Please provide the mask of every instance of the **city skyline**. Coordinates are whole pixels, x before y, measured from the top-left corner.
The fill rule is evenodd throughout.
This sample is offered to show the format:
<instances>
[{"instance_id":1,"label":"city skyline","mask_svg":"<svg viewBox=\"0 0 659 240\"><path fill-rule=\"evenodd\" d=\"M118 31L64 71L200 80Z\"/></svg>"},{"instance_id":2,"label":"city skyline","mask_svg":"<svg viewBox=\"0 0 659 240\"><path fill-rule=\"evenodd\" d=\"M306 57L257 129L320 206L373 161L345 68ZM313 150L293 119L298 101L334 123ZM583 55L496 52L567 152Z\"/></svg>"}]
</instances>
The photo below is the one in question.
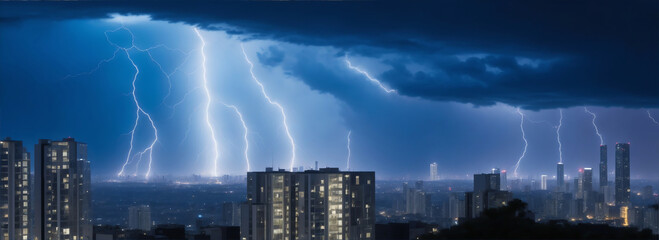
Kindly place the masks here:
<instances>
[{"instance_id":1,"label":"city skyline","mask_svg":"<svg viewBox=\"0 0 659 240\"><path fill-rule=\"evenodd\" d=\"M429 164L436 162L440 179L467 179L475 173L497 168L509 170L508 178L554 176L556 162L564 160L566 175L575 176L579 168L599 169L601 144L613 146L618 142L632 142L631 179L656 179L653 169L659 168L659 127L652 114L659 114L658 75L653 66L659 65L658 37L649 30L655 22L648 23L635 16L658 17L643 4L628 6L640 12L611 18L597 9L614 9L618 4L607 3L581 15L559 8L566 18L583 24L567 28L565 23L537 9L558 7L550 2L525 3L505 11L509 14L487 12L483 6L426 2L428 8L457 9L436 17L383 19L397 28L383 29L357 14L357 8L370 3L340 4L320 11L317 4L282 6L280 14L267 11L269 4L257 5L255 10L268 13L243 23L240 17L202 17L190 20L188 12L176 10L176 3L159 7L117 3L112 9L90 3L77 3L68 15L51 5L27 6L14 3L5 4L7 9L29 10L43 15L33 18L17 10L0 12L10 20L0 26L1 41L0 80L0 135L24 141L25 147L37 144L38 139L57 139L70 136L90 144L89 154L95 177L166 175L244 175L247 169L304 167L347 166L354 170L377 171L381 179L427 179ZM356 20L366 33L383 33L382 40L354 30L349 24L326 23L309 16L309 26L333 26L324 36L282 20L282 13L302 9L317 11L319 16L332 17L341 9L347 19ZM438 24L460 23L463 29L489 29L476 34L446 27L446 36L413 24L428 21ZM533 29L518 24L508 25L527 11L538 15ZM480 12L483 21L460 21L460 13ZM625 30L609 31L590 19L597 19ZM614 168L614 152L607 152L609 174ZM396 8L384 3L377 14L388 14ZM548 41L558 34L573 42ZM612 51L632 45L637 47L629 51ZM227 9L241 9L238 3L227 5ZM257 27L266 23L280 30ZM592 38L585 38L579 33L587 30ZM445 42L444 48L426 43ZM599 40L603 45L590 45L592 39ZM404 6L417 11L427 11L420 7ZM406 43L398 37L419 40ZM497 30L515 37L504 38ZM28 66L41 66L37 72Z\"/></svg>"},{"instance_id":2,"label":"city skyline","mask_svg":"<svg viewBox=\"0 0 659 240\"><path fill-rule=\"evenodd\" d=\"M0 1L0 240L292 240L529 239L655 239L659 236L659 46L659 1L447 0L394 1L284 1L184 0L18 1Z\"/></svg>"}]
</instances>

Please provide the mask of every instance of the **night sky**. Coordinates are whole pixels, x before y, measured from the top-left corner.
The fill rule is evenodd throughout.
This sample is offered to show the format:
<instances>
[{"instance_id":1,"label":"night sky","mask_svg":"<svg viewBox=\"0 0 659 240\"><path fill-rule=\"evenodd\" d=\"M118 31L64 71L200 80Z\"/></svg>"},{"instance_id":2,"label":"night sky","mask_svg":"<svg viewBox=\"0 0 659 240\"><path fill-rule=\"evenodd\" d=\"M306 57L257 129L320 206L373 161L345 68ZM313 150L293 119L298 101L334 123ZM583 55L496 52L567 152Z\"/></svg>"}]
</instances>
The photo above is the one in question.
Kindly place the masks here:
<instances>
[{"instance_id":1,"label":"night sky","mask_svg":"<svg viewBox=\"0 0 659 240\"><path fill-rule=\"evenodd\" d=\"M597 115L595 122L609 151L609 169L614 169L614 143L631 142L631 178L656 178L659 167L659 124L649 116L659 118L659 1L610 2L604 1L491 1L347 2L179 2L124 1L120 2L92 2L0 3L0 136L23 140L30 153L39 138L59 139L70 136L88 144L94 177L115 177L129 156L125 174L144 177L154 133L146 113L151 117L159 135L153 147L151 176L168 175L213 174L215 148L219 151L217 174L243 175L247 168L243 126L232 105L241 112L248 131L250 169L259 171L268 166L289 168L293 154L283 119L283 112L295 147L295 166L311 167L317 160L320 166L347 168L349 131L351 170L374 170L380 178L427 179L429 164L437 161L442 178L461 178L496 167L512 172L524 149L519 111L525 115L523 126L529 148L518 166L519 177L537 177L541 174L554 175L559 156L556 132L561 108L564 114L560 132L566 174L575 176L578 168L598 166L600 140L585 108ZM136 125L137 108L132 93L143 111ZM264 89L253 79L245 55L253 64L252 72ZM213 128L218 148L214 146L209 125ZM133 151L128 154L133 134Z\"/></svg>"}]
</instances>

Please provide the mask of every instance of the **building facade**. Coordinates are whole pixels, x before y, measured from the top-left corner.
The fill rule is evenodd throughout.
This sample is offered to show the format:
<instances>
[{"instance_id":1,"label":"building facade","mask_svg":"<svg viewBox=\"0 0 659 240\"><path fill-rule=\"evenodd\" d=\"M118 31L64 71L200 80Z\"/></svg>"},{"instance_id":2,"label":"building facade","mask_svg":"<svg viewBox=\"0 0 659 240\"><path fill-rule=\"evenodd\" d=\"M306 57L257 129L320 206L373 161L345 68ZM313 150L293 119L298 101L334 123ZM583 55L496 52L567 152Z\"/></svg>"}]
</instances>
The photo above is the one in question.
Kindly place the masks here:
<instances>
[{"instance_id":1,"label":"building facade","mask_svg":"<svg viewBox=\"0 0 659 240\"><path fill-rule=\"evenodd\" d=\"M90 183L90 163L87 157L87 144L75 141L72 137L58 141L41 139L35 146L35 177L34 240L92 240L92 235Z\"/></svg>"},{"instance_id":2,"label":"building facade","mask_svg":"<svg viewBox=\"0 0 659 240\"><path fill-rule=\"evenodd\" d=\"M407 183L405 183L403 189L404 191L406 211L404 211L408 214L413 214L421 216L428 216L431 211L431 195L423 190L423 181L417 181L414 188L407 187Z\"/></svg>"},{"instance_id":3,"label":"building facade","mask_svg":"<svg viewBox=\"0 0 659 240\"><path fill-rule=\"evenodd\" d=\"M240 202L225 202L222 206L222 213L223 225L228 226L240 226L241 216L241 206ZM298 170L300 169L299 167Z\"/></svg>"},{"instance_id":4,"label":"building facade","mask_svg":"<svg viewBox=\"0 0 659 240\"><path fill-rule=\"evenodd\" d=\"M249 172L247 178L247 201L241 206L241 239L276 240L311 239L373 239L375 222L375 172L343 172L335 168L322 168L318 170L309 170L302 172L289 172L284 170L274 171L268 167L265 172Z\"/></svg>"},{"instance_id":5,"label":"building facade","mask_svg":"<svg viewBox=\"0 0 659 240\"><path fill-rule=\"evenodd\" d=\"M491 190L499 190L501 189L500 184L500 174L496 173L498 174L474 174L474 182L473 184L474 188L474 192L479 192Z\"/></svg>"},{"instance_id":6,"label":"building facade","mask_svg":"<svg viewBox=\"0 0 659 240\"><path fill-rule=\"evenodd\" d=\"M474 218L479 217L482 212L490 208L496 208L504 206L512 199L512 194L507 191L501 191L500 174L474 174L473 188L473 192L465 193L465 214L467 218Z\"/></svg>"},{"instance_id":7,"label":"building facade","mask_svg":"<svg viewBox=\"0 0 659 240\"><path fill-rule=\"evenodd\" d=\"M557 165L557 176L556 174L557 182L557 187L556 187L558 192L563 192L566 190L565 187L564 176L565 178L564 171L564 167L563 163L559 162Z\"/></svg>"},{"instance_id":8,"label":"building facade","mask_svg":"<svg viewBox=\"0 0 659 240\"><path fill-rule=\"evenodd\" d=\"M600 148L600 154L599 175L599 181L600 191L602 191L602 193L604 189L608 187L608 168L607 149L607 145L601 145Z\"/></svg>"},{"instance_id":9,"label":"building facade","mask_svg":"<svg viewBox=\"0 0 659 240\"><path fill-rule=\"evenodd\" d=\"M8 138L0 141L0 184L5 187L0 188L0 203L2 207L0 209L0 230L1 232L0 239L7 240L27 240L29 237L29 219L30 195L29 183L30 169L30 158L29 154L23 146L22 141L15 141Z\"/></svg>"},{"instance_id":10,"label":"building facade","mask_svg":"<svg viewBox=\"0 0 659 240\"><path fill-rule=\"evenodd\" d=\"M608 181L608 154L607 145L600 145L600 153L599 176L599 190L602 194L604 198L604 202L612 202L612 191Z\"/></svg>"},{"instance_id":11,"label":"building facade","mask_svg":"<svg viewBox=\"0 0 659 240\"><path fill-rule=\"evenodd\" d=\"M629 205L630 201L631 192L630 185L630 143L616 143L615 164L616 167L615 172L615 202L617 206L625 206Z\"/></svg>"},{"instance_id":12,"label":"building facade","mask_svg":"<svg viewBox=\"0 0 659 240\"><path fill-rule=\"evenodd\" d=\"M501 170L500 177L500 190L503 191L507 191L511 188L508 186L507 175L507 170Z\"/></svg>"},{"instance_id":13,"label":"building facade","mask_svg":"<svg viewBox=\"0 0 659 240\"><path fill-rule=\"evenodd\" d=\"M129 229L137 229L145 231L150 231L152 226L150 206L146 205L142 205L138 206L129 206Z\"/></svg>"},{"instance_id":14,"label":"building facade","mask_svg":"<svg viewBox=\"0 0 659 240\"><path fill-rule=\"evenodd\" d=\"M438 171L438 166L436 162L434 162L430 164L430 181L435 181L439 180Z\"/></svg>"}]
</instances>

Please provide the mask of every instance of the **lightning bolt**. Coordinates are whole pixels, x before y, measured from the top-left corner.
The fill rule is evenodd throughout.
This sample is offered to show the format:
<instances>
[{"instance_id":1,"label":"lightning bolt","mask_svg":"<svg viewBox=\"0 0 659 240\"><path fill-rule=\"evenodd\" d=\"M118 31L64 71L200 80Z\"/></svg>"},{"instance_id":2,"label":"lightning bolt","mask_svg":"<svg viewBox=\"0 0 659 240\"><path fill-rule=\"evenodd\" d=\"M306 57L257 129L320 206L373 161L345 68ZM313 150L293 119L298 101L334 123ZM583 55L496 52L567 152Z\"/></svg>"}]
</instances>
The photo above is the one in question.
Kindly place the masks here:
<instances>
[{"instance_id":1,"label":"lightning bolt","mask_svg":"<svg viewBox=\"0 0 659 240\"><path fill-rule=\"evenodd\" d=\"M101 68L102 65L108 63L112 61L116 58L117 54L122 50L120 48L116 48L112 56L112 57L105 59L101 60L97 65L96 67L89 71L76 74L70 74L64 77L63 80L67 80L66 79L79 77L85 75L90 75L92 74Z\"/></svg>"},{"instance_id":2,"label":"lightning bolt","mask_svg":"<svg viewBox=\"0 0 659 240\"><path fill-rule=\"evenodd\" d=\"M389 94L392 93L397 93L396 89L391 89L386 87L378 80L374 78L367 72L357 67L353 66L346 54L344 58L344 59L348 67L349 68L365 76L368 80L377 85L384 91Z\"/></svg>"},{"instance_id":3,"label":"lightning bolt","mask_svg":"<svg viewBox=\"0 0 659 240\"><path fill-rule=\"evenodd\" d=\"M596 114L588 110L587 107L584 107L584 111L592 116L592 124L596 131L596 133L598 136L600 140L600 145L604 145L604 143L603 138L599 131L598 127L595 122L597 117Z\"/></svg>"},{"instance_id":4,"label":"lightning bolt","mask_svg":"<svg viewBox=\"0 0 659 240\"><path fill-rule=\"evenodd\" d=\"M296 146L293 138L290 132L289 127L287 123L287 117L284 108L277 102L272 100L266 93L264 85L258 80L253 71L254 65L250 60L247 55L244 47L241 42L241 48L246 61L250 66L249 70L252 78L259 86L264 97L270 104L278 108L282 116L284 128L291 145L291 158L290 169L293 169L295 163L296 153Z\"/></svg>"},{"instance_id":5,"label":"lightning bolt","mask_svg":"<svg viewBox=\"0 0 659 240\"><path fill-rule=\"evenodd\" d=\"M520 116L521 117L520 128L522 134L522 138L525 144L524 147L524 149L516 164L515 163L514 172L513 171L515 177L517 177L518 176L517 171L522 160L525 156L527 151L528 143L528 142L525 135L524 127L523 127L525 115L521 112L520 108L515 109Z\"/></svg>"},{"instance_id":6,"label":"lightning bolt","mask_svg":"<svg viewBox=\"0 0 659 240\"><path fill-rule=\"evenodd\" d=\"M171 91L171 81L170 76L180 68L183 63L177 67L173 72L169 74L165 72L162 66L152 55L151 51L158 48L164 48L173 51L179 51L185 54L183 51L170 48L162 44L147 48L141 48L135 45L135 37L132 31L122 24L120 28L104 32L107 42L116 49L110 58L101 60L91 71L75 74L70 74L64 77L64 79L75 78L80 76L92 74L101 68L103 65L112 61L116 58L119 52L123 52L135 70L132 82L131 96L136 107L136 113L135 122L130 132L131 136L130 145L125 161L120 170L117 176L124 176L127 166L133 159L137 158L136 169L133 175L136 176L144 154L148 154L149 158L148 167L145 176L148 180L150 174L153 160L153 149L158 140L158 130L153 119L150 114L143 109L136 94L136 84L140 71L139 67L134 61L131 55L130 51L138 51L147 54L152 62L156 64L160 70L167 79L169 86L167 97ZM145 116L150 124L154 134L154 139L147 147L133 155L134 147L134 138L135 132L139 124L141 116ZM130 34L131 40L131 47L122 47L111 41L108 34L116 32L121 30L125 30Z\"/></svg>"},{"instance_id":7,"label":"lightning bolt","mask_svg":"<svg viewBox=\"0 0 659 240\"><path fill-rule=\"evenodd\" d=\"M117 176L124 176L126 167L130 161L136 157L133 155L134 147L134 138L136 130L142 115L146 117L154 133L154 139L147 147L135 154L139 156L138 161L136 164L136 172L132 175L137 176L138 168L142 159L143 155L148 153L148 167L145 176L147 180L150 175L153 161L153 149L158 140L158 130L153 119L150 114L143 109L140 103L136 93L137 90L136 85L140 71L139 67L134 61L130 53L130 51L134 50L147 53L153 62L160 66L160 65L151 55L149 51L162 46L157 46L145 49L137 47L134 42L134 34L129 29L122 25L122 26L114 30L105 32L105 36L108 43L113 46L119 51L124 52L127 58L135 70L135 74L133 75L131 96L136 107L136 116L134 125L130 132L131 135L130 146L125 162ZM125 30L131 35L131 47L122 47L110 40L108 33L120 31L118 30ZM112 61L110 60L100 62L97 66L100 67L101 63ZM97 70L96 68L89 73ZM110 59L114 59L115 55Z\"/></svg>"},{"instance_id":8,"label":"lightning bolt","mask_svg":"<svg viewBox=\"0 0 659 240\"><path fill-rule=\"evenodd\" d=\"M559 153L559 163L563 163L562 152L562 145L560 137L560 131L562 124L563 117L563 113L562 109L559 109L560 118L559 119L559 124L556 128L557 141L558 143L559 149L558 147Z\"/></svg>"},{"instance_id":9,"label":"lightning bolt","mask_svg":"<svg viewBox=\"0 0 659 240\"><path fill-rule=\"evenodd\" d=\"M171 93L171 76L179 70L189 57L192 51L187 53L181 50L168 47L162 44L147 48L140 48L135 43L135 36L131 30L124 26L122 21L121 27L104 32L107 42L116 49L110 58L104 59L97 63L96 67L87 72L75 74L70 74L64 77L64 79L74 78L86 75L91 75L100 69L103 65L115 60L120 52L125 53L127 59L135 70L134 76L133 74L131 95L136 108L135 122L130 132L131 137L130 142L130 146L124 163L119 171L118 176L124 176L129 163L137 160L133 176L137 176L140 165L144 155L148 154L148 167L145 176L148 179L150 175L153 161L153 151L155 144L159 141L158 134L158 130L152 117L142 106L137 96L136 82L140 73L140 69L133 59L130 51L137 51L142 53L146 53L150 60L157 65L159 70L167 80L168 86L168 93L163 99L161 105ZM180 52L186 56L185 60L177 66L171 73L167 73L159 62L153 56L151 50L162 48L172 51L176 51ZM134 147L135 133L140 122L142 116L146 117L155 137L148 146L134 154ZM113 33L121 30L127 31L131 38L131 46L127 47L123 47L115 43L110 40L109 33Z\"/></svg>"},{"instance_id":10,"label":"lightning bolt","mask_svg":"<svg viewBox=\"0 0 659 240\"><path fill-rule=\"evenodd\" d=\"M169 117L171 119L176 111L177 107L181 104L185 102L189 95L201 89L201 87L197 87L195 88L194 88L185 93L183 97L177 102L172 105L171 106L172 111Z\"/></svg>"},{"instance_id":11,"label":"lightning bolt","mask_svg":"<svg viewBox=\"0 0 659 240\"><path fill-rule=\"evenodd\" d=\"M244 156L246 163L248 173L250 170L250 166L248 153L249 149L248 132L249 131L242 114L239 110L235 105L231 105L223 104L227 107L233 109L236 114L238 115L239 119L240 120L244 131L243 138L245 146L244 151Z\"/></svg>"},{"instance_id":12,"label":"lightning bolt","mask_svg":"<svg viewBox=\"0 0 659 240\"><path fill-rule=\"evenodd\" d=\"M210 115L210 109L212 101L211 95L208 86L207 73L205 49L206 43L203 37L197 28L193 28L199 38L201 42L201 46L200 50L202 58L202 72L204 93L205 93L207 99L205 107L205 121L208 128L211 134L211 138L214 146L213 151L213 165L212 176L217 177L218 175L217 170L220 153L218 148L218 144L214 128L211 122Z\"/></svg>"},{"instance_id":13,"label":"lightning bolt","mask_svg":"<svg viewBox=\"0 0 659 240\"><path fill-rule=\"evenodd\" d=\"M350 169L351 151L351 129L348 133L347 138L347 149L348 153L347 158L347 166L348 172Z\"/></svg>"},{"instance_id":14,"label":"lightning bolt","mask_svg":"<svg viewBox=\"0 0 659 240\"><path fill-rule=\"evenodd\" d=\"M659 121L658 123L657 121L651 114L649 110L646 110L648 115L648 116L654 124L659 125Z\"/></svg>"}]
</instances>

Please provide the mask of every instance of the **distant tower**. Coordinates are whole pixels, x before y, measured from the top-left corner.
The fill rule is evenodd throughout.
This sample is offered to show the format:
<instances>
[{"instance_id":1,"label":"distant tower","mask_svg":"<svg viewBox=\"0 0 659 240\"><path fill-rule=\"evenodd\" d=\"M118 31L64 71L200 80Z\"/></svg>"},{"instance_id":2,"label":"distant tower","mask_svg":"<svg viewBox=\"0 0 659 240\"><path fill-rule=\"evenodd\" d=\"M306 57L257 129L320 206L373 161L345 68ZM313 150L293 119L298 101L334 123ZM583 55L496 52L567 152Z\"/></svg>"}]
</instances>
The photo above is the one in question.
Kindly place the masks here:
<instances>
[{"instance_id":1,"label":"distant tower","mask_svg":"<svg viewBox=\"0 0 659 240\"><path fill-rule=\"evenodd\" d=\"M629 205L630 201L630 143L616 143L615 164L616 167L615 172L615 200L616 206L625 206Z\"/></svg>"},{"instance_id":2,"label":"distant tower","mask_svg":"<svg viewBox=\"0 0 659 240\"><path fill-rule=\"evenodd\" d=\"M502 191L506 191L508 190L507 177L507 170L501 170L500 175L500 190Z\"/></svg>"},{"instance_id":3,"label":"distant tower","mask_svg":"<svg viewBox=\"0 0 659 240\"><path fill-rule=\"evenodd\" d=\"M599 184L600 192L603 194L605 202L611 202L611 189L608 184L608 168L607 145L600 145L600 153L599 176Z\"/></svg>"},{"instance_id":4,"label":"distant tower","mask_svg":"<svg viewBox=\"0 0 659 240\"><path fill-rule=\"evenodd\" d=\"M541 175L541 190L547 190L547 175Z\"/></svg>"},{"instance_id":5,"label":"distant tower","mask_svg":"<svg viewBox=\"0 0 659 240\"><path fill-rule=\"evenodd\" d=\"M575 179L575 183L576 191L575 198L579 199L583 199L584 197L584 174L585 172L583 168L579 168L581 169L578 169L578 177L579 178Z\"/></svg>"},{"instance_id":6,"label":"distant tower","mask_svg":"<svg viewBox=\"0 0 659 240\"><path fill-rule=\"evenodd\" d=\"M584 168L582 180L583 190L583 194L585 195L593 191L593 185L592 180L593 176L592 172L592 168Z\"/></svg>"},{"instance_id":7,"label":"distant tower","mask_svg":"<svg viewBox=\"0 0 659 240\"><path fill-rule=\"evenodd\" d=\"M563 163L559 162L557 165L557 176L556 174L557 182L557 191L559 192L563 192L565 191L564 174L564 167Z\"/></svg>"},{"instance_id":8,"label":"distant tower","mask_svg":"<svg viewBox=\"0 0 659 240\"><path fill-rule=\"evenodd\" d=\"M430 164L430 179L431 181L435 181L439 180L438 172L437 167L438 169L438 166L436 162L434 162Z\"/></svg>"},{"instance_id":9,"label":"distant tower","mask_svg":"<svg viewBox=\"0 0 659 240\"><path fill-rule=\"evenodd\" d=\"M600 155L599 176L599 183L600 189L603 193L603 189L607 187L608 185L608 173L607 166L608 162L607 157L607 145L601 145L600 148Z\"/></svg>"}]
</instances>

